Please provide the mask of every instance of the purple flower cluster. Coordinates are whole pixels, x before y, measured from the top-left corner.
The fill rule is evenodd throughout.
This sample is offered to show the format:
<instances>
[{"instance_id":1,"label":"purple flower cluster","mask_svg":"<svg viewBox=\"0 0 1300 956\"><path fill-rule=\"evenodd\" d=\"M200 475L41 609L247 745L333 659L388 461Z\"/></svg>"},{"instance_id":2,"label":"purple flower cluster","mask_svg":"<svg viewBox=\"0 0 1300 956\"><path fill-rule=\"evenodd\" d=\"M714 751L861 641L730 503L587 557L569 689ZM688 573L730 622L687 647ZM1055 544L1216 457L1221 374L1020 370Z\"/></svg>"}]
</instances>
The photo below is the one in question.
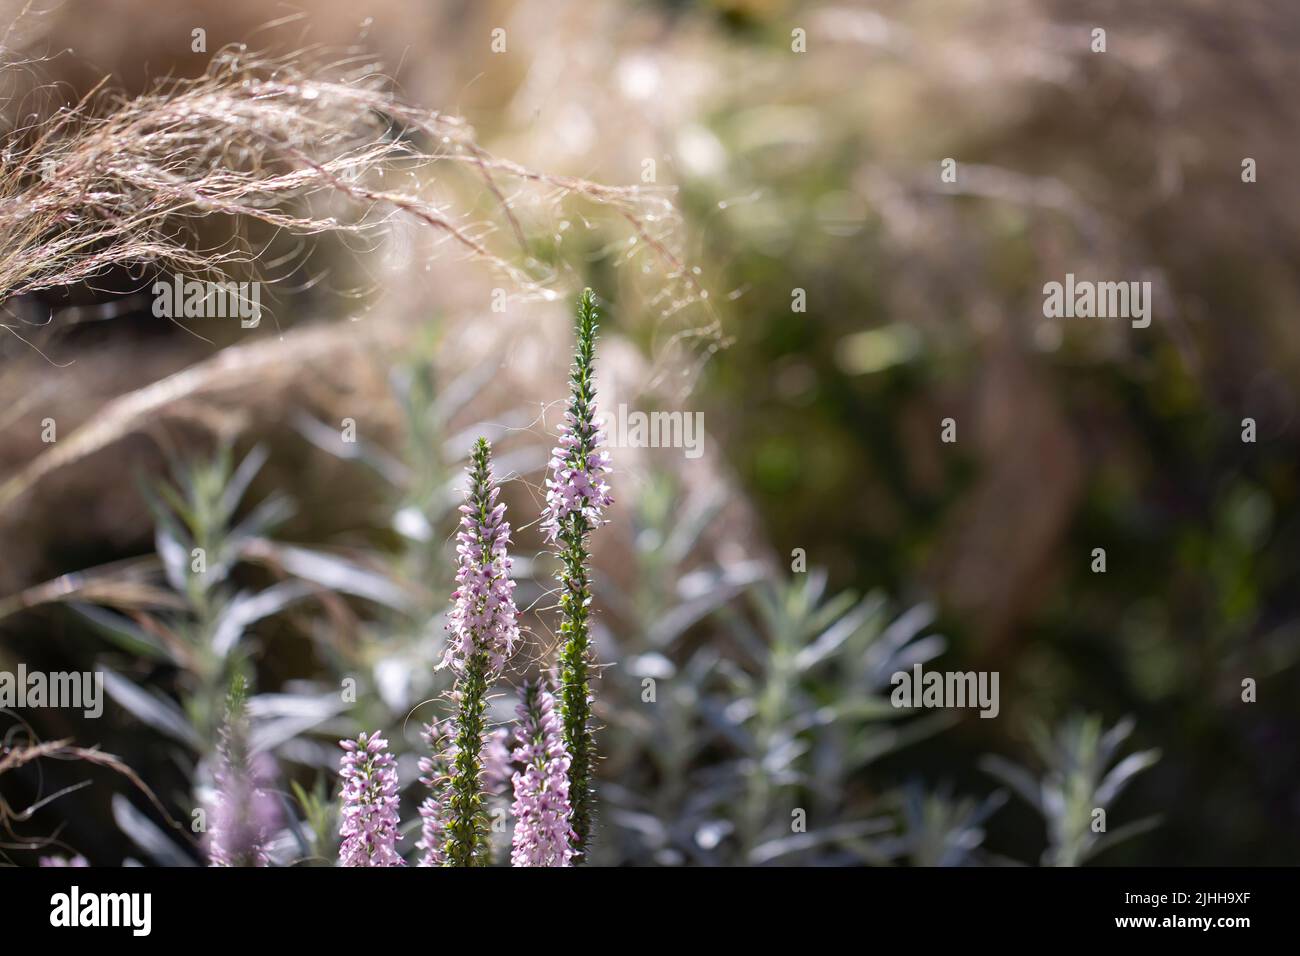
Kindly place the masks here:
<instances>
[{"instance_id":1,"label":"purple flower cluster","mask_svg":"<svg viewBox=\"0 0 1300 956\"><path fill-rule=\"evenodd\" d=\"M53 856L43 856L39 858L38 865L43 868L58 868L62 867L85 868L90 866L85 856L77 855L69 859L60 855Z\"/></svg>"},{"instance_id":2,"label":"purple flower cluster","mask_svg":"<svg viewBox=\"0 0 1300 956\"><path fill-rule=\"evenodd\" d=\"M573 844L576 835L571 828L568 773L570 758L563 740L561 723L553 695L542 682L524 688L522 700L517 709L519 720L513 759L525 768L513 776L514 798L512 809L516 821L511 860L513 866L569 866L574 855Z\"/></svg>"},{"instance_id":3,"label":"purple flower cluster","mask_svg":"<svg viewBox=\"0 0 1300 956\"><path fill-rule=\"evenodd\" d=\"M274 778L274 762L266 752L257 754L243 766L232 760L228 747L218 747L217 764L215 771L215 795L207 841L209 864L216 867L269 866L268 849L272 836L280 824L280 805L271 788Z\"/></svg>"},{"instance_id":4,"label":"purple flower cluster","mask_svg":"<svg viewBox=\"0 0 1300 956\"><path fill-rule=\"evenodd\" d=\"M342 791L340 864L344 866L401 866L406 864L396 851L398 835L398 777L394 758L387 750L387 741L377 732L368 737L364 732L355 740L339 741L345 753L341 762Z\"/></svg>"},{"instance_id":5,"label":"purple flower cluster","mask_svg":"<svg viewBox=\"0 0 1300 956\"><path fill-rule=\"evenodd\" d=\"M576 413L572 402L559 429L558 445L553 449L549 465L551 474L546 481L546 506L541 527L550 543L558 541L565 520L573 513L581 513L591 528L607 523L602 512L614 503L606 477L612 470L610 453L602 448L605 438L601 419L590 419Z\"/></svg>"},{"instance_id":6,"label":"purple flower cluster","mask_svg":"<svg viewBox=\"0 0 1300 956\"><path fill-rule=\"evenodd\" d=\"M472 491L471 502L461 506L462 515L457 536L458 572L448 626L450 635L442 663L460 671L478 650L486 653L494 669L500 669L519 637L516 607L513 596L515 584L511 577L511 560L508 555L511 529L505 518L505 504L497 502L499 490L489 472L483 479L484 487ZM474 507L481 502L482 509Z\"/></svg>"}]
</instances>

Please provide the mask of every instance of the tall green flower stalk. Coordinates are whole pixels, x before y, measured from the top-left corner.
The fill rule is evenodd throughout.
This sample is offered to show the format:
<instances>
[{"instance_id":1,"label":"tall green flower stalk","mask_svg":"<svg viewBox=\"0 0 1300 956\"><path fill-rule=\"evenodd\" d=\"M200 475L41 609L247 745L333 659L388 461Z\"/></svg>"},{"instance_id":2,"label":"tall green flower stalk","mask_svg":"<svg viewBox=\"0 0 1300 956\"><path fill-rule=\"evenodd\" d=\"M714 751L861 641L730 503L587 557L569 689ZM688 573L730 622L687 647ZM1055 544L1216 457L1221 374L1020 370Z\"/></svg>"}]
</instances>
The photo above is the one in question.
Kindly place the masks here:
<instances>
[{"instance_id":1,"label":"tall green flower stalk","mask_svg":"<svg viewBox=\"0 0 1300 956\"><path fill-rule=\"evenodd\" d=\"M605 477L611 471L609 454L602 448L605 436L595 408L594 353L598 314L592 290L586 288L579 299L576 324L576 355L571 375L571 392L557 446L553 449L547 483L547 504L541 525L562 564L559 573L562 652L560 657L561 709L565 744L570 754L569 787L577 860L584 860L590 840L594 810L593 775L596 754L591 717L590 671L592 664L590 633L591 588L588 567L589 559L588 534L604 522L603 511L613 503Z\"/></svg>"},{"instance_id":2,"label":"tall green flower stalk","mask_svg":"<svg viewBox=\"0 0 1300 956\"><path fill-rule=\"evenodd\" d=\"M497 502L499 491L491 472L491 445L481 437L473 448L467 495L457 536L458 571L448 627L450 635L443 663L456 671L456 682L452 695L455 708L454 748L446 804L446 823L443 862L450 866L477 866L489 864L491 847L486 795L483 784L483 756L487 694L519 637L508 551L511 527L505 520L505 505Z\"/></svg>"}]
</instances>

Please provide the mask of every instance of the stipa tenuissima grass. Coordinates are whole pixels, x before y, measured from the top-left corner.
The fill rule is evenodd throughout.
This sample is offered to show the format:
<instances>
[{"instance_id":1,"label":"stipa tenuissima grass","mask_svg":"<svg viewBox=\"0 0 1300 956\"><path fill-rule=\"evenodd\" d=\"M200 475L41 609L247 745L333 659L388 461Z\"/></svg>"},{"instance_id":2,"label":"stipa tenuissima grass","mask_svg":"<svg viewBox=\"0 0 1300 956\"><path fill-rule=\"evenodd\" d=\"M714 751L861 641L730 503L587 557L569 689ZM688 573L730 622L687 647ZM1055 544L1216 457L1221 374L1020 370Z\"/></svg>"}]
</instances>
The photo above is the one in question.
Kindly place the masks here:
<instances>
[{"instance_id":1,"label":"stipa tenuissima grass","mask_svg":"<svg viewBox=\"0 0 1300 956\"><path fill-rule=\"evenodd\" d=\"M569 198L609 209L630 227L640 245L672 275L687 274L670 245L677 214L666 197L637 186L617 187L538 171L492 155L478 144L468 123L448 113L418 108L393 95L385 78L371 65L350 69L324 67L305 55L282 58L260 56L238 44L215 53L207 71L197 79L165 81L146 94L127 99L106 86L46 117L35 114L17 128L0 131L0 235L0 301L97 279L115 267L159 266L174 274L222 279L231 270L261 271L274 259L250 237L257 222L288 234L352 233L378 242L401 220L415 224L469 260L485 263L523 296L549 295L556 275L533 267L521 221L512 207L525 193L554 206ZM469 189L441 188L432 195L458 169L468 173ZM0 322L0 329L22 336L15 323Z\"/></svg>"}]
</instances>

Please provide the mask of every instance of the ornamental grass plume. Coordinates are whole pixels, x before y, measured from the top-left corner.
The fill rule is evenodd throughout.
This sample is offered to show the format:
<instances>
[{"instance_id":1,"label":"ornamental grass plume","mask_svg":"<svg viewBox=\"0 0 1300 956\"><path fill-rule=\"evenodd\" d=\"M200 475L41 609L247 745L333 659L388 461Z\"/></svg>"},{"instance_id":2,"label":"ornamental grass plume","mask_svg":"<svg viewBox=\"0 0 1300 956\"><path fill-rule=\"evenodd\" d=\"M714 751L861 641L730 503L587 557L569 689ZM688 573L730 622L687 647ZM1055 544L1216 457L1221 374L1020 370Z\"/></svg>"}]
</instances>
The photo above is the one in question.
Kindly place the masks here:
<instances>
[{"instance_id":1,"label":"ornamental grass plume","mask_svg":"<svg viewBox=\"0 0 1300 956\"><path fill-rule=\"evenodd\" d=\"M515 732L516 746L512 754L514 760L524 765L524 770L513 775L514 802L511 809L516 821L512 843L511 864L517 867L542 866L570 866L575 854L573 846L576 835L572 829L569 781L570 757L563 740L563 727L552 691L543 679L523 685L517 711L519 719Z\"/></svg>"},{"instance_id":2,"label":"ornamental grass plume","mask_svg":"<svg viewBox=\"0 0 1300 956\"><path fill-rule=\"evenodd\" d=\"M226 265L256 260L256 249L247 240L200 248L188 242L191 228L210 216L263 223L299 236L341 231L372 234L400 216L450 241L469 258L485 262L526 290L538 290L538 282L513 261L528 243L506 197L528 187L553 202L574 195L618 212L673 273L682 265L666 245L678 217L666 199L636 187L616 187L532 170L490 154L475 142L473 130L459 117L414 107L390 93L391 83L371 64L331 67L303 55L280 58L260 56L239 43L215 53L206 72L196 79L168 81L133 99L99 86L83 101L0 134L5 160L0 166L0 300L99 278L109 267L155 263L187 276L220 273ZM447 189L435 201L425 187L395 188L392 175L450 165L462 166L483 182L471 200L447 202ZM483 193L493 202L491 221L515 239L516 250L489 248L479 221Z\"/></svg>"},{"instance_id":3,"label":"ornamental grass plume","mask_svg":"<svg viewBox=\"0 0 1300 956\"><path fill-rule=\"evenodd\" d=\"M279 803L270 787L273 776L272 762L268 754L250 755L248 747L249 734L244 683L236 677L228 696L225 719L219 731L214 775L215 791L207 840L208 864L215 867L264 867L269 865L268 849L279 822Z\"/></svg>"},{"instance_id":4,"label":"ornamental grass plume","mask_svg":"<svg viewBox=\"0 0 1300 956\"><path fill-rule=\"evenodd\" d=\"M490 837L484 783L485 712L489 688L519 637L508 551L511 527L505 520L505 505L497 501L499 490L491 471L491 445L481 437L473 448L469 487L457 537L458 571L448 627L450 634L444 663L457 673L452 699L455 705L455 732L448 789L444 864L454 866L475 866L490 863Z\"/></svg>"},{"instance_id":5,"label":"ornamental grass plume","mask_svg":"<svg viewBox=\"0 0 1300 956\"><path fill-rule=\"evenodd\" d=\"M337 231L369 232L396 214L406 216L449 238L473 258L490 261L503 272L526 281L516 266L490 251L470 229L467 217L418 193L393 191L386 172L450 159L479 171L491 192L499 163L476 146L468 126L453 116L414 109L388 94L375 70L306 72L304 58L267 59L234 45L216 53L202 78L161 83L156 90L130 100L99 88L84 102L61 110L33 129L4 134L5 162L0 170L0 229L8 239L0 255L0 299L95 279L111 266L159 263L174 271L200 275L257 258L249 243L236 241L218 249L187 244L188 229L209 215L254 220L300 235ZM333 215L318 202L328 196L362 213L358 215ZM425 152L411 144L415 134L427 135L438 148ZM411 131L412 137L391 136L392 124Z\"/></svg>"},{"instance_id":6,"label":"ornamental grass plume","mask_svg":"<svg viewBox=\"0 0 1300 956\"><path fill-rule=\"evenodd\" d=\"M587 566L589 558L587 534L605 522L604 510L614 503L605 477L611 470L609 453L603 449L604 437L601 420L595 417L594 352L598 315L594 294L588 287L579 298L576 325L577 349L571 376L571 393L556 447L552 451L542 527L562 563L559 574L562 652L560 656L561 704L565 744L570 755L569 784L576 854L580 862L589 844L593 814L592 776L595 752L591 722L589 610L592 598Z\"/></svg>"},{"instance_id":7,"label":"ornamental grass plume","mask_svg":"<svg viewBox=\"0 0 1300 956\"><path fill-rule=\"evenodd\" d=\"M399 833L397 772L394 758L387 750L388 744L378 731L369 736L363 733L356 739L339 741L345 752L341 762L342 796L339 861L342 866L369 867L406 865L395 848Z\"/></svg>"}]
</instances>

